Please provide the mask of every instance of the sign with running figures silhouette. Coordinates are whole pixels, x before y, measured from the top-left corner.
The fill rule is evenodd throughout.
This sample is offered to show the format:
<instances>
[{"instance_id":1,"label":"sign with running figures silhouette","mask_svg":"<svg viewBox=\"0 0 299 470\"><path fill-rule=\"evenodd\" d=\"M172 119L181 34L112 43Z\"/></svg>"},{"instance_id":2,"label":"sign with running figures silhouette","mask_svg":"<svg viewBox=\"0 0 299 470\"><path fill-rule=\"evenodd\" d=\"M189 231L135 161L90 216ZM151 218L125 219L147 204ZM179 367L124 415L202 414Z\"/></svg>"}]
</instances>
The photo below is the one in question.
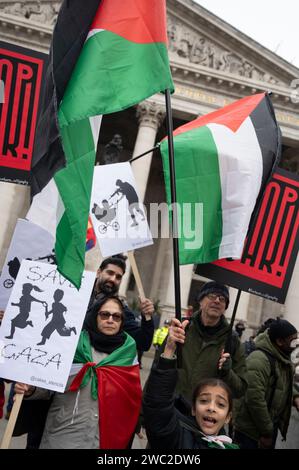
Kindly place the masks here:
<instances>
[{"instance_id":1,"label":"sign with running figures silhouette","mask_svg":"<svg viewBox=\"0 0 299 470\"><path fill-rule=\"evenodd\" d=\"M95 279L95 273L84 271L81 287L79 291L68 281L58 273L56 265L52 265L35 261L23 260L0 327L0 377L60 392L64 391L70 371L75 351Z\"/></svg>"},{"instance_id":2,"label":"sign with running figures silhouette","mask_svg":"<svg viewBox=\"0 0 299 470\"><path fill-rule=\"evenodd\" d=\"M10 182L22 184L29 184L30 172L35 133L44 65L47 56L41 53L10 44L0 42L0 82L1 86L0 107L0 181Z\"/></svg>"},{"instance_id":3,"label":"sign with running figures silhouette","mask_svg":"<svg viewBox=\"0 0 299 470\"><path fill-rule=\"evenodd\" d=\"M93 225L100 247L101 253L104 257L113 255L122 252L130 251L153 244L152 238L146 217L145 209L138 195L136 184L131 167L130 162L96 166L94 172L90 211Z\"/></svg>"},{"instance_id":4,"label":"sign with running figures silhouette","mask_svg":"<svg viewBox=\"0 0 299 470\"><path fill-rule=\"evenodd\" d=\"M54 246L55 242L53 236L47 231L32 222L22 219L18 219L7 255L3 267L0 278L0 309L5 310L21 264L22 260L26 259L49 263L50 264L56 264L54 252Z\"/></svg>"},{"instance_id":5,"label":"sign with running figures silhouette","mask_svg":"<svg viewBox=\"0 0 299 470\"><path fill-rule=\"evenodd\" d=\"M299 178L296 174L277 168L266 188L264 196L252 230L245 243L243 254L241 260L224 259L208 264L198 265L196 273L234 287L279 303L284 303L286 298L299 247Z\"/></svg>"}]
</instances>

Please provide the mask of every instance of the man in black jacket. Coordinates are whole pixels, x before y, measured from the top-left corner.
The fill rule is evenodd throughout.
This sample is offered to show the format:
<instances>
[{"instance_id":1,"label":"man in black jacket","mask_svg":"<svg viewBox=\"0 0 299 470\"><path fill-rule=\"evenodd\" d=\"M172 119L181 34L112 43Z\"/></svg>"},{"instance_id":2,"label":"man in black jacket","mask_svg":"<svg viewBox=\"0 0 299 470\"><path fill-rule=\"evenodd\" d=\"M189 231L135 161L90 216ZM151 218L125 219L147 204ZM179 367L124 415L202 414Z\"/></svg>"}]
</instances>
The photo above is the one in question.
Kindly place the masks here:
<instances>
[{"instance_id":1,"label":"man in black jacket","mask_svg":"<svg viewBox=\"0 0 299 470\"><path fill-rule=\"evenodd\" d=\"M152 301L146 298L144 299L140 299L141 324L136 320L134 314L126 304L124 307L125 317L124 330L135 339L138 350L147 351L151 346L154 330L154 323L152 317L154 311L154 307ZM89 307L90 308L96 299L101 295L109 296L110 295L117 295L119 290L120 284L126 269L125 257L122 255L116 255L103 260L98 270L94 289L90 300Z\"/></svg>"}]
</instances>

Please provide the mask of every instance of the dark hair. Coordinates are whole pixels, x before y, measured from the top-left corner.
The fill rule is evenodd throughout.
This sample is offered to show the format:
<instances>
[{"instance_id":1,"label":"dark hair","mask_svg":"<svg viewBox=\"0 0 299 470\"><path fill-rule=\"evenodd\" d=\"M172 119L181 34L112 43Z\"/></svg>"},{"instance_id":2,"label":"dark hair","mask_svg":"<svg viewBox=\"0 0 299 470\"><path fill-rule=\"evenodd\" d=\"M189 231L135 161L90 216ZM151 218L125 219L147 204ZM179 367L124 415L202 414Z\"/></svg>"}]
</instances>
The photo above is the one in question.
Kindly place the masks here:
<instances>
[{"instance_id":1,"label":"dark hair","mask_svg":"<svg viewBox=\"0 0 299 470\"><path fill-rule=\"evenodd\" d=\"M99 268L100 269L102 270L106 268L108 264L112 264L117 266L122 269L123 273L124 274L125 274L126 268L126 261L127 257L121 254L116 254L118 255L114 255L103 260Z\"/></svg>"},{"instance_id":2,"label":"dark hair","mask_svg":"<svg viewBox=\"0 0 299 470\"><path fill-rule=\"evenodd\" d=\"M284 339L296 334L297 334L297 330L295 326L286 320L281 318L277 317L277 319L272 322L269 327L268 334L271 341L273 343L278 339Z\"/></svg>"},{"instance_id":3,"label":"dark hair","mask_svg":"<svg viewBox=\"0 0 299 470\"><path fill-rule=\"evenodd\" d=\"M256 337L257 336L262 333L270 327L271 323L272 323L276 320L274 318L270 318L266 320L258 329L256 333Z\"/></svg>"},{"instance_id":4,"label":"dark hair","mask_svg":"<svg viewBox=\"0 0 299 470\"><path fill-rule=\"evenodd\" d=\"M225 382L220 379L216 378L208 378L200 381L195 388L192 395L192 406L195 407L197 398L198 396L201 392L204 387L209 386L214 387L218 386L224 389L227 394L229 407L228 413L232 411L233 403L233 401L232 392L230 388Z\"/></svg>"}]
</instances>

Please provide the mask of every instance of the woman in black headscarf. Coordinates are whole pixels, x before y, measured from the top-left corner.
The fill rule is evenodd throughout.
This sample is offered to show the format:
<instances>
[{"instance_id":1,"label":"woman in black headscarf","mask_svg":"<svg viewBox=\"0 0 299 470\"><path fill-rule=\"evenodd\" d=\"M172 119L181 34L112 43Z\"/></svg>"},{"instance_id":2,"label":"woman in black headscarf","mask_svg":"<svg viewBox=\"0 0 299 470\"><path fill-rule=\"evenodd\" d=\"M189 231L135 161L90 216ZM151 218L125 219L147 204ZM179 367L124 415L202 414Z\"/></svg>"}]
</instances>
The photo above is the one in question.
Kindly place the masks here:
<instances>
[{"instance_id":1,"label":"woman in black headscarf","mask_svg":"<svg viewBox=\"0 0 299 470\"><path fill-rule=\"evenodd\" d=\"M99 448L103 449L126 448L134 431L138 419L141 402L141 391L139 369L136 357L136 343L123 329L124 316L122 304L118 297L101 298L88 310L74 358L68 384L68 391L63 394L55 393L49 412L40 448L54 449L77 448ZM31 396L41 398L38 393L41 389L34 391L33 387L20 389L21 384L16 384L16 392L33 392Z\"/></svg>"}]
</instances>

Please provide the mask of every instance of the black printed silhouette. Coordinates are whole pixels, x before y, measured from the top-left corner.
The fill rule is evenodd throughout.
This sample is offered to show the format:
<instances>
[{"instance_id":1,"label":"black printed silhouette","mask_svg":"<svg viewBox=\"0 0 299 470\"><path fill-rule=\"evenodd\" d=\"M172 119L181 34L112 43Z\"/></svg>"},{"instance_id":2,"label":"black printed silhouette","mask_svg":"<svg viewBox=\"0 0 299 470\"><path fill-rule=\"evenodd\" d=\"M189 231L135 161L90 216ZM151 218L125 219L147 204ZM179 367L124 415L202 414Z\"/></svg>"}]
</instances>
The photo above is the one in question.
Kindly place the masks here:
<instances>
[{"instance_id":1,"label":"black printed silhouette","mask_svg":"<svg viewBox=\"0 0 299 470\"><path fill-rule=\"evenodd\" d=\"M18 272L20 268L21 264L18 258L16 257L15 257L7 263L8 267L8 271L11 278L7 279L4 280L3 284L5 288L9 289L13 287L14 283L13 279L16 279ZM41 261L45 260L50 264L56 264L56 260L54 248L51 253L45 256L36 258L35 261ZM27 260L32 260L32 258L24 258Z\"/></svg>"},{"instance_id":2,"label":"black printed silhouette","mask_svg":"<svg viewBox=\"0 0 299 470\"><path fill-rule=\"evenodd\" d=\"M52 304L52 310L48 311L46 308L46 320L52 313L52 318L50 322L44 328L41 333L42 339L37 345L41 345L45 344L46 340L50 338L53 332L56 331L61 336L70 336L72 331L76 336L77 332L75 327L65 327L66 321L63 314L67 311L67 307L60 302L64 296L64 292L60 289L56 289L53 296L54 300Z\"/></svg>"},{"instance_id":3,"label":"black printed silhouette","mask_svg":"<svg viewBox=\"0 0 299 470\"><path fill-rule=\"evenodd\" d=\"M45 256L36 258L35 261L40 261L45 260L50 264L56 264L56 258L54 248L51 253Z\"/></svg>"},{"instance_id":4,"label":"black printed silhouette","mask_svg":"<svg viewBox=\"0 0 299 470\"><path fill-rule=\"evenodd\" d=\"M95 216L101 223L99 226L99 230L103 235L107 230L108 226L111 226L114 231L118 231L120 227L118 222L116 221L113 222L116 216L116 211L117 203L110 205L108 201L105 198L102 202L102 207L95 202L91 211Z\"/></svg>"},{"instance_id":5,"label":"black printed silhouette","mask_svg":"<svg viewBox=\"0 0 299 470\"><path fill-rule=\"evenodd\" d=\"M137 226L138 224L134 211L140 214L143 221L145 218L143 211L140 209L138 196L135 189L132 185L127 182L123 182L118 179L115 184L119 187L110 197L110 200L115 194L120 194L122 195L118 202L124 197L126 197L128 204L128 209L133 222L131 226Z\"/></svg>"},{"instance_id":6,"label":"black printed silhouette","mask_svg":"<svg viewBox=\"0 0 299 470\"><path fill-rule=\"evenodd\" d=\"M35 286L30 283L24 283L22 289L22 294L23 294L20 298L19 303L11 303L12 307L13 306L19 307L20 312L15 318L11 320L11 335L4 337L8 339L12 339L14 335L16 328L25 329L28 325L32 327L34 326L31 320L28 320L31 308L31 303L34 302L41 303L47 310L47 302L37 299L31 295L31 291L34 290L38 292L43 292L39 287Z\"/></svg>"},{"instance_id":7,"label":"black printed silhouette","mask_svg":"<svg viewBox=\"0 0 299 470\"><path fill-rule=\"evenodd\" d=\"M16 257L14 257L12 261L11 259L7 264L8 264L8 269L9 273L12 278L16 279L17 275L21 265L19 259Z\"/></svg>"}]
</instances>

